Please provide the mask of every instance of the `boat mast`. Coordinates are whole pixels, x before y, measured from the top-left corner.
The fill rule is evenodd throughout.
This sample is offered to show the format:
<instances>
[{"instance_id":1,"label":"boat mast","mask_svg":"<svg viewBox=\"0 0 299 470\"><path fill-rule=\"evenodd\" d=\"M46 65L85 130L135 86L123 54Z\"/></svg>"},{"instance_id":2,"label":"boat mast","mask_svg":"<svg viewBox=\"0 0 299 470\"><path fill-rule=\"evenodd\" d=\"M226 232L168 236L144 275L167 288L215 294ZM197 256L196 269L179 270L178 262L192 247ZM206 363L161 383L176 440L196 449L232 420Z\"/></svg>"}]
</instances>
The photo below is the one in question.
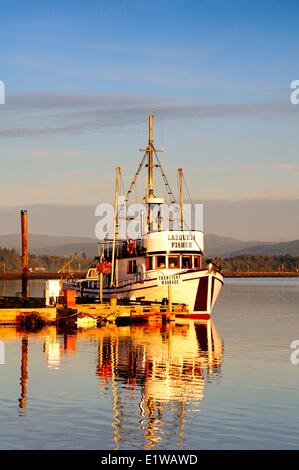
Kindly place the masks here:
<instances>
[{"instance_id":1,"label":"boat mast","mask_svg":"<svg viewBox=\"0 0 299 470\"><path fill-rule=\"evenodd\" d=\"M137 179L144 165L148 168L147 182L145 194L144 198L147 205L147 222L146 233L149 233L151 229L152 219L152 206L164 203L164 199L155 197L154 192L153 171L155 166L159 168L170 199L172 204L176 202L176 201L160 162L157 155L158 152L163 152L163 147L157 148L154 146L153 137L153 125L154 111L149 116L148 126L149 130L149 136L147 148L142 148L139 150L145 153L142 160L131 184L126 194L125 201L127 204L129 196L132 192L133 189L136 184ZM158 164L154 165L154 157L156 158ZM147 164L145 165L146 160Z\"/></svg>"},{"instance_id":2,"label":"boat mast","mask_svg":"<svg viewBox=\"0 0 299 470\"><path fill-rule=\"evenodd\" d=\"M153 137L153 119L154 113L149 114L149 138L147 150L148 158L148 176L147 199L147 233L151 232L150 231L152 220L152 214L151 201L154 197L153 186L153 156L154 152Z\"/></svg>"},{"instance_id":3,"label":"boat mast","mask_svg":"<svg viewBox=\"0 0 299 470\"><path fill-rule=\"evenodd\" d=\"M115 184L115 192L114 211L114 215L113 236L112 257L112 267L111 276L110 287L113 287L114 283L115 271L115 260L116 242L118 226L118 205L119 185L119 181L121 172L121 168L120 167L116 167L116 171L115 173L116 177Z\"/></svg>"},{"instance_id":4,"label":"boat mast","mask_svg":"<svg viewBox=\"0 0 299 470\"><path fill-rule=\"evenodd\" d=\"M148 197L150 198L154 196L153 191L153 154L154 150L153 139L153 119L154 113L149 114L149 133L148 154Z\"/></svg>"},{"instance_id":5,"label":"boat mast","mask_svg":"<svg viewBox=\"0 0 299 470\"><path fill-rule=\"evenodd\" d=\"M180 219L181 225L181 229L183 232L184 228L184 204L183 185L183 169L181 168L178 169L179 185L180 203L181 221Z\"/></svg>"}]
</instances>

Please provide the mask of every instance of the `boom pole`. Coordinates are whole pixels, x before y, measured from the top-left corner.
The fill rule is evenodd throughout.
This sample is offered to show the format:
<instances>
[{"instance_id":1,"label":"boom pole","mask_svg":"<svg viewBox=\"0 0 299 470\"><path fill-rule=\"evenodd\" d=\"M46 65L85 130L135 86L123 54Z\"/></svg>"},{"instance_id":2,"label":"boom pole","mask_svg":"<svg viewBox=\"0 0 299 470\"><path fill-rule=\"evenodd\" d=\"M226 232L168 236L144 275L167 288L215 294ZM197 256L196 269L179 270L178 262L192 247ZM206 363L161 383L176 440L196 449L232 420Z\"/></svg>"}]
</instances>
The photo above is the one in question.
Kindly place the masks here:
<instances>
[{"instance_id":1,"label":"boom pole","mask_svg":"<svg viewBox=\"0 0 299 470\"><path fill-rule=\"evenodd\" d=\"M119 181L120 177L121 169L120 167L116 167L116 172L115 191L114 212L114 216L113 237L112 258L112 265L111 278L110 285L112 288L114 284L115 270L115 258L116 244L116 240L118 228L118 205L119 185Z\"/></svg>"},{"instance_id":2,"label":"boom pole","mask_svg":"<svg viewBox=\"0 0 299 470\"><path fill-rule=\"evenodd\" d=\"M183 185L183 169L181 168L178 169L179 182L179 186L180 202L180 210L181 216L180 220L181 226L181 230L184 230L184 204Z\"/></svg>"}]
</instances>

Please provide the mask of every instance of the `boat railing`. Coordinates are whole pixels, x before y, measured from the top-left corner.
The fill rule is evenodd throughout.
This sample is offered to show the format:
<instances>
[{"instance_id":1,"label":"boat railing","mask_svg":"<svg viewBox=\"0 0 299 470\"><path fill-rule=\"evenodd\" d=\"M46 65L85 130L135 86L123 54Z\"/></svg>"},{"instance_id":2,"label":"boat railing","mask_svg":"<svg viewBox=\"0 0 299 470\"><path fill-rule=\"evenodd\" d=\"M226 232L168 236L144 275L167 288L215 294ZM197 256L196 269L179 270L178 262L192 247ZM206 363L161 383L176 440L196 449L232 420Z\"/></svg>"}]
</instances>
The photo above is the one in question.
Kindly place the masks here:
<instances>
[{"instance_id":1,"label":"boat railing","mask_svg":"<svg viewBox=\"0 0 299 470\"><path fill-rule=\"evenodd\" d=\"M144 239L138 239L137 238L134 250L132 253L128 248L128 240L117 240L115 248L116 248L116 258L118 259L129 258L133 258L137 256L143 256L146 251L144 244ZM102 255L105 260L110 261L112 260L113 246L113 240L106 240L103 245L102 254L101 256L97 256L96 259L100 261Z\"/></svg>"},{"instance_id":2,"label":"boat railing","mask_svg":"<svg viewBox=\"0 0 299 470\"><path fill-rule=\"evenodd\" d=\"M118 281L117 286L120 287L125 286L125 285L137 282L140 282L139 277L140 279L140 273L136 273L133 277L128 278Z\"/></svg>"},{"instance_id":3,"label":"boat railing","mask_svg":"<svg viewBox=\"0 0 299 470\"><path fill-rule=\"evenodd\" d=\"M146 281L148 281L152 279L152 276L147 273L139 272L137 273L135 273L134 276L118 281L117 286L120 287L125 286L125 285L138 282L138 283L142 283Z\"/></svg>"}]
</instances>

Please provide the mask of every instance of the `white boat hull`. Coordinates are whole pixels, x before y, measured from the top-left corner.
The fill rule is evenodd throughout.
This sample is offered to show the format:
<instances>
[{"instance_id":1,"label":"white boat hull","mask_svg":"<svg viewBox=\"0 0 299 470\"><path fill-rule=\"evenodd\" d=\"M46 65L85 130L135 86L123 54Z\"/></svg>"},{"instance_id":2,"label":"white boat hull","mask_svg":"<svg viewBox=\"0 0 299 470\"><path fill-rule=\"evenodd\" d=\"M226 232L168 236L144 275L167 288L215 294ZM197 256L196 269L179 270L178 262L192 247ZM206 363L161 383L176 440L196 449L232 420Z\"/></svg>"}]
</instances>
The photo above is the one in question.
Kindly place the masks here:
<instances>
[{"instance_id":1,"label":"white boat hull","mask_svg":"<svg viewBox=\"0 0 299 470\"><path fill-rule=\"evenodd\" d=\"M180 282L176 285L172 285L172 302L175 304L186 304L189 311L181 315L193 318L209 318L213 308L221 290L223 283L223 277L218 271L204 270L179 272L180 276ZM150 302L161 302L163 298L168 298L168 285L160 285L158 279L158 273L153 272L140 282L137 275L135 280L124 281L117 287L103 289L103 298L108 301L112 294L116 295L118 299L132 299ZM83 296L94 298L99 296L99 287L94 288L84 288ZM68 283L63 287L75 289L75 283ZM78 294L82 296L82 289L76 287ZM170 274L178 274L176 271ZM167 273L169 276L169 269Z\"/></svg>"}]
</instances>

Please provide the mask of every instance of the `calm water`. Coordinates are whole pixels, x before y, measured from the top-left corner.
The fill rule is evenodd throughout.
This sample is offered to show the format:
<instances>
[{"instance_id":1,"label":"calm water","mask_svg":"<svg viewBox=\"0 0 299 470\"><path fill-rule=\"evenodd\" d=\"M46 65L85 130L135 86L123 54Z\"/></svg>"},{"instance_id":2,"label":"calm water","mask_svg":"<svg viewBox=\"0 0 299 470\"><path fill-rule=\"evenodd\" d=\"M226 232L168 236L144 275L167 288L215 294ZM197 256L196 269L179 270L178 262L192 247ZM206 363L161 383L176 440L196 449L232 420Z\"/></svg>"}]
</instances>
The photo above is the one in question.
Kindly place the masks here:
<instances>
[{"instance_id":1,"label":"calm water","mask_svg":"<svg viewBox=\"0 0 299 470\"><path fill-rule=\"evenodd\" d=\"M50 327L32 335L18 332L13 328L0 328L0 340L4 341L6 352L6 365L0 365L0 448L53 449L176 449L204 449L265 448L293 449L299 447L299 367L290 363L290 341L299 338L299 281L294 280L227 280L214 313L214 324L180 321L166 327L108 327L77 332L73 335ZM36 283L34 287L37 296L42 284ZM15 283L5 289L18 290ZM0 296L3 292L3 282L0 286Z\"/></svg>"},{"instance_id":2,"label":"calm water","mask_svg":"<svg viewBox=\"0 0 299 470\"><path fill-rule=\"evenodd\" d=\"M0 296L14 296L17 294L22 292L22 284L21 280L0 280ZM30 296L35 297L43 297L44 291L45 281L35 280L29 280L29 290Z\"/></svg>"}]
</instances>

